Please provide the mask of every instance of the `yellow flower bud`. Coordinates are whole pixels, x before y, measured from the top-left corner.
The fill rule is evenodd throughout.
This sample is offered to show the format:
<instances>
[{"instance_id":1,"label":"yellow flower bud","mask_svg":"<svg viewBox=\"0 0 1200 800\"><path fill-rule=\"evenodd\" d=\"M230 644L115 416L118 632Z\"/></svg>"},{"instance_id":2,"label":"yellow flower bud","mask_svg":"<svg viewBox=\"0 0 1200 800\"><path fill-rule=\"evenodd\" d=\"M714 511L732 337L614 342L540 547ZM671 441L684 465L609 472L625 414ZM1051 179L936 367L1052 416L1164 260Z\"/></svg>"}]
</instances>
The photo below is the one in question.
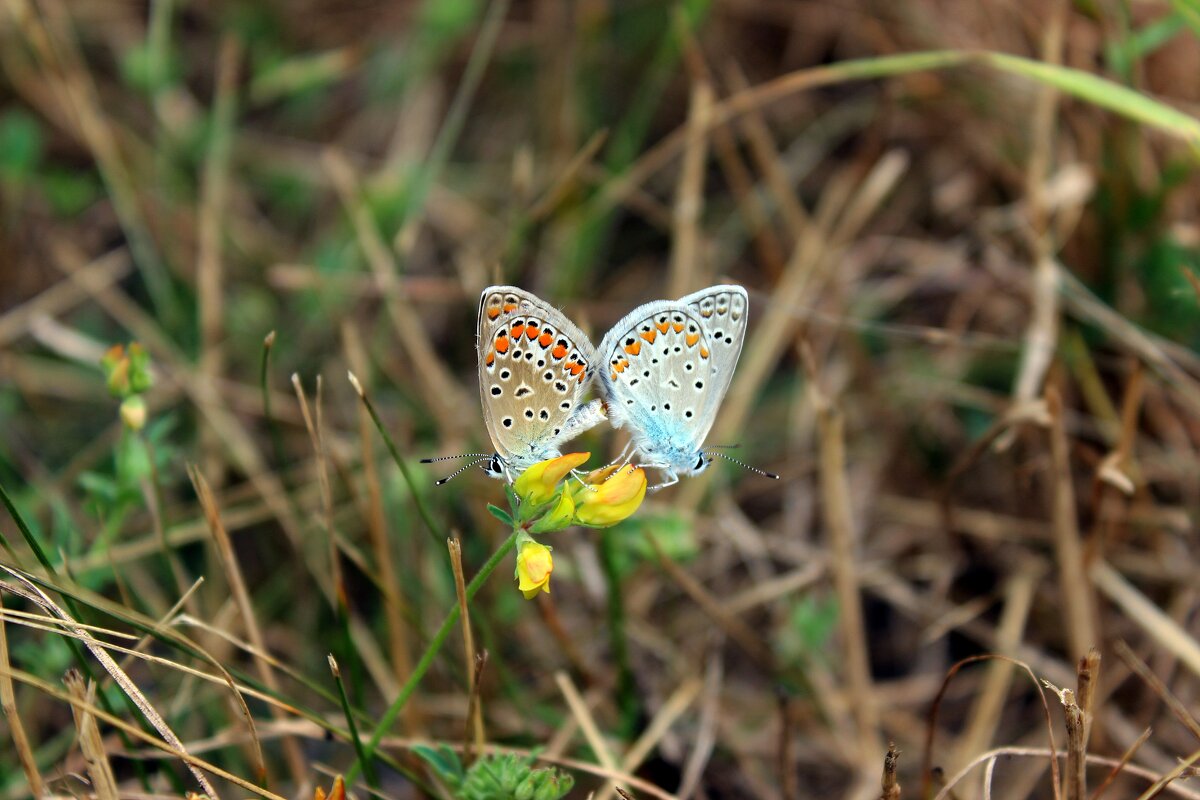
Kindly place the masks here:
<instances>
[{"instance_id":1,"label":"yellow flower bud","mask_svg":"<svg viewBox=\"0 0 1200 800\"><path fill-rule=\"evenodd\" d=\"M590 459L590 453L571 453L534 464L525 470L513 483L513 489L523 502L533 506L544 504L553 498L559 482L574 469Z\"/></svg>"},{"instance_id":2,"label":"yellow flower bud","mask_svg":"<svg viewBox=\"0 0 1200 800\"><path fill-rule=\"evenodd\" d=\"M618 470L612 466L590 473L586 479L587 484L576 491L573 498L576 504L575 523L592 527L609 527L631 516L642 503L647 489L647 479L643 469L627 465Z\"/></svg>"},{"instance_id":3,"label":"yellow flower bud","mask_svg":"<svg viewBox=\"0 0 1200 800\"><path fill-rule=\"evenodd\" d=\"M553 561L550 548L528 538L520 542L517 559L516 574L519 589L526 599L532 599L541 591L550 592L549 583L553 567Z\"/></svg>"},{"instance_id":4,"label":"yellow flower bud","mask_svg":"<svg viewBox=\"0 0 1200 800\"><path fill-rule=\"evenodd\" d=\"M529 530L533 533L544 533L561 530L571 525L575 510L575 503L570 492L564 489L560 492L559 499L552 509L543 515Z\"/></svg>"},{"instance_id":5,"label":"yellow flower bud","mask_svg":"<svg viewBox=\"0 0 1200 800\"><path fill-rule=\"evenodd\" d=\"M145 402L140 395L132 395L121 402L119 409L120 417L124 423L130 430L139 431L144 428L147 418L147 410Z\"/></svg>"}]
</instances>

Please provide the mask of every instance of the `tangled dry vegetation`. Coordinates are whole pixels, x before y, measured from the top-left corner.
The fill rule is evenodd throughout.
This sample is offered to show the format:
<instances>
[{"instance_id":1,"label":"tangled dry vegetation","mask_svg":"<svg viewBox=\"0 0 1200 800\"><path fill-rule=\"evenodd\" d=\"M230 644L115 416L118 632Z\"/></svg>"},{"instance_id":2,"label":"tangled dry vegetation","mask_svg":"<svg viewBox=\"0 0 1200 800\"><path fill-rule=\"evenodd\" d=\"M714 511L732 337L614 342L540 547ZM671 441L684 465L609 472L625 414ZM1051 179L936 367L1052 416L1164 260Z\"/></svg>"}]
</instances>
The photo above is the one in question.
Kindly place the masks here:
<instances>
[{"instance_id":1,"label":"tangled dry vegetation","mask_svg":"<svg viewBox=\"0 0 1200 800\"><path fill-rule=\"evenodd\" d=\"M555 764L575 778L575 795L677 798L1200 797L1191 766L1200 759L1200 605L1195 522L1200 506L1200 366L1196 146L1200 141L1200 11L1195 2L1011 3L743 0L623 3L484 0L246 3L8 0L0 13L0 475L4 494L0 637L0 797L309 796L342 773L356 796L518 797L453 770L474 761L509 775ZM617 529L556 532L554 592L527 603L509 578L510 559L478 583L505 534L485 506L504 503L500 486L473 472L435 490L418 458L487 448L475 393L474 302L488 283L520 283L599 333L634 305L730 279L750 290L752 329L711 441L784 478L774 483L727 465L656 495ZM111 344L138 341L154 370L140 432L124 424L98 365ZM578 440L598 464L622 443L599 429ZM343 377L359 375L381 427Z\"/></svg>"}]
</instances>

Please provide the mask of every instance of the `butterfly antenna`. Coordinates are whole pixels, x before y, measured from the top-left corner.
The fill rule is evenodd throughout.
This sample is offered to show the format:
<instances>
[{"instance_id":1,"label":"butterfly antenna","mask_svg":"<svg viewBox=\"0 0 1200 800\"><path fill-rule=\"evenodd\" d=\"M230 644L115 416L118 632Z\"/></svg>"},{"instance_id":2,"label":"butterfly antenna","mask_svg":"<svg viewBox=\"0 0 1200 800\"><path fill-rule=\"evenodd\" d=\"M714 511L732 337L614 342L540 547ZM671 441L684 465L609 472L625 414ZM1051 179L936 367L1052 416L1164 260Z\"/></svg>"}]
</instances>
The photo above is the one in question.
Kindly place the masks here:
<instances>
[{"instance_id":1,"label":"butterfly antenna","mask_svg":"<svg viewBox=\"0 0 1200 800\"><path fill-rule=\"evenodd\" d=\"M716 449L736 449L741 447L741 443L736 443L734 444L708 445L708 447Z\"/></svg>"},{"instance_id":2,"label":"butterfly antenna","mask_svg":"<svg viewBox=\"0 0 1200 800\"><path fill-rule=\"evenodd\" d=\"M490 454L476 453L468 453L459 455L429 458L424 458L420 460L420 463L433 463L464 458L483 458L490 457Z\"/></svg>"},{"instance_id":3,"label":"butterfly antenna","mask_svg":"<svg viewBox=\"0 0 1200 800\"><path fill-rule=\"evenodd\" d=\"M721 452L713 452L708 455L717 456L770 479L779 480L780 476L778 474L755 467L748 464Z\"/></svg>"},{"instance_id":4,"label":"butterfly antenna","mask_svg":"<svg viewBox=\"0 0 1200 800\"><path fill-rule=\"evenodd\" d=\"M490 460L493 456L487 455L469 463L447 476L435 481L435 485L439 486L443 485L464 472L480 464Z\"/></svg>"}]
</instances>

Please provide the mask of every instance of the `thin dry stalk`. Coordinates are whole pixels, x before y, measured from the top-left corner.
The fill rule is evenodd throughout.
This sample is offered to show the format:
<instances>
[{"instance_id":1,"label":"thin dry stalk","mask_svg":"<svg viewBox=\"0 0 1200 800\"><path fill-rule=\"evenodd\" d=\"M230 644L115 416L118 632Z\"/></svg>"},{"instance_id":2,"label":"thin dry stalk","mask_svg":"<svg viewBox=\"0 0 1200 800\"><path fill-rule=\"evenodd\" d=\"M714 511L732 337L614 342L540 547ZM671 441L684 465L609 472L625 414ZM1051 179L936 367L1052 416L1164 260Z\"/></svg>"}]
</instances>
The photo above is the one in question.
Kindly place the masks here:
<instances>
[{"instance_id":1,"label":"thin dry stalk","mask_svg":"<svg viewBox=\"0 0 1200 800\"><path fill-rule=\"evenodd\" d=\"M72 710L77 731L79 744L97 800L117 800L119 796L116 780L110 763L94 716L82 709L95 703L95 683L89 681L86 686L81 674L74 669L69 669L64 678L64 682L70 695L73 699Z\"/></svg>"},{"instance_id":2,"label":"thin dry stalk","mask_svg":"<svg viewBox=\"0 0 1200 800\"><path fill-rule=\"evenodd\" d=\"M713 148L724 177L734 199L748 235L752 236L759 259L772 279L777 281L783 272L785 257L782 245L770 223L769 214L762 200L755 191L754 180L739 151L738 144L727 125L712 126L711 132ZM712 85L715 81L693 32L681 13L677 13L675 28L683 42L685 64L693 82L702 81Z\"/></svg>"},{"instance_id":3,"label":"thin dry stalk","mask_svg":"<svg viewBox=\"0 0 1200 800\"><path fill-rule=\"evenodd\" d=\"M1191 773L1193 764L1200 760L1200 749L1190 754L1187 759L1182 760L1175 768L1163 776L1139 796L1137 800L1151 800L1161 794L1174 780Z\"/></svg>"},{"instance_id":4,"label":"thin dry stalk","mask_svg":"<svg viewBox=\"0 0 1200 800\"><path fill-rule=\"evenodd\" d=\"M951 762L957 767L965 763L977 753L988 748L994 737L1012 681L1013 666L1010 662L999 660L988 665L986 674L971 709L967 715L968 723L955 748L956 756ZM1023 639L1024 631L1041 571L1034 569L1032 565L1020 565L1008 583L1005 594L1005 601L996 635L995 649L1005 655L1014 656Z\"/></svg>"},{"instance_id":5,"label":"thin dry stalk","mask_svg":"<svg viewBox=\"0 0 1200 800\"><path fill-rule=\"evenodd\" d=\"M938 716L942 701L954 678L964 667L976 663L996 659L1006 661L1022 669L1032 682L1042 704L1049 745L1047 750L1029 752L1039 752L1050 757L1050 769L1055 800L1060 800L1060 778L1051 712L1045 696L1044 688L1028 664L1022 661L1002 655L986 654L964 658L957 662L947 671L940 687L931 704L926 730L922 763L922 782L921 797L930 797L936 772L940 774L941 770L933 767L933 748ZM976 766L1001 753L997 751L991 751L977 757L959 770L954 779L942 785L937 796L939 800L951 794L952 787ZM1010 749L1001 748L1006 752Z\"/></svg>"},{"instance_id":6,"label":"thin dry stalk","mask_svg":"<svg viewBox=\"0 0 1200 800\"><path fill-rule=\"evenodd\" d=\"M633 773L638 769L678 719L691 705L699 694L703 683L699 678L693 677L684 681L668 698L646 728L621 759L621 769L627 773ZM594 795L593 800L608 800L613 790L617 789L616 784L610 781Z\"/></svg>"},{"instance_id":7,"label":"thin dry stalk","mask_svg":"<svg viewBox=\"0 0 1200 800\"><path fill-rule=\"evenodd\" d=\"M1091 727L1095 717L1095 708L1101 660L1101 655L1096 648L1092 646L1086 656L1080 660L1077 666L1077 702L1083 714L1084 728L1083 736L1085 747L1090 737Z\"/></svg>"},{"instance_id":8,"label":"thin dry stalk","mask_svg":"<svg viewBox=\"0 0 1200 800\"><path fill-rule=\"evenodd\" d=\"M759 109L750 109L739 121L739 126L748 145L758 171L762 174L782 216L788 242L795 245L810 227L811 220L783 166L783 161L776 147L773 135L764 116ZM744 73L736 63L731 61L724 70L726 84L734 94L745 91L749 85Z\"/></svg>"},{"instance_id":9,"label":"thin dry stalk","mask_svg":"<svg viewBox=\"0 0 1200 800\"><path fill-rule=\"evenodd\" d=\"M87 294L75 281L60 281L27 301L14 307L0 315L0 346L4 346L26 334L33 319L43 316L54 318L69 310L87 298ZM126 249L120 248L102 255L80 269L87 275L87 280L96 285L109 286L122 280L127 276L131 268L129 254Z\"/></svg>"},{"instance_id":10,"label":"thin dry stalk","mask_svg":"<svg viewBox=\"0 0 1200 800\"><path fill-rule=\"evenodd\" d=\"M1184 727L1196 738L1200 740L1200 724L1185 705L1150 668L1142 659L1137 656L1124 640L1118 640L1114 646L1115 651L1125 664L1145 682L1160 698Z\"/></svg>"},{"instance_id":11,"label":"thin dry stalk","mask_svg":"<svg viewBox=\"0 0 1200 800\"><path fill-rule=\"evenodd\" d=\"M721 648L714 646L709 656L704 679L704 686L697 732L693 740L692 749L684 765L677 795L682 800L689 800L697 790L717 740L719 719L721 711L720 699L724 676L724 668Z\"/></svg>"},{"instance_id":12,"label":"thin dry stalk","mask_svg":"<svg viewBox=\"0 0 1200 800\"><path fill-rule=\"evenodd\" d=\"M855 550L854 522L846 471L844 417L821 390L811 354L805 347L805 361L809 376L810 395L817 414L819 437L821 501L830 553L830 569L838 601L842 646L852 713L856 723L864 764L873 761L882 747L879 717L872 680Z\"/></svg>"},{"instance_id":13,"label":"thin dry stalk","mask_svg":"<svg viewBox=\"0 0 1200 800\"><path fill-rule=\"evenodd\" d=\"M158 739L134 725L93 705L76 699L68 693L33 675L21 670L0 666L0 672L23 683L36 688L39 692L68 703L113 727L121 730L131 737L146 743L159 751L184 762L210 798L218 800L220 796L212 787L204 773L216 776L267 800L286 800L281 796L273 793L188 752L176 736L167 729L163 739ZM159 728L160 735L165 732Z\"/></svg>"},{"instance_id":14,"label":"thin dry stalk","mask_svg":"<svg viewBox=\"0 0 1200 800\"><path fill-rule=\"evenodd\" d=\"M1066 689L1062 694L1062 700L1067 740L1067 751L1066 764L1063 776L1063 795L1066 800L1083 800L1086 796L1086 741L1084 712L1074 700L1074 693Z\"/></svg>"},{"instance_id":15,"label":"thin dry stalk","mask_svg":"<svg viewBox=\"0 0 1200 800\"><path fill-rule=\"evenodd\" d=\"M220 378L223 368L223 354L221 343L224 332L224 269L221 250L224 211L228 205L230 152L235 110L236 86L241 50L238 38L227 34L221 42L216 71L216 85L212 116L212 131L202 179L198 228L198 252L196 270L196 283L200 333L200 354L196 371L200 379L215 384ZM207 475L220 475L223 467L214 430L202 426L200 433L201 462Z\"/></svg>"},{"instance_id":16,"label":"thin dry stalk","mask_svg":"<svg viewBox=\"0 0 1200 800\"><path fill-rule=\"evenodd\" d=\"M1045 398L1051 421L1049 432L1052 465L1051 500L1053 510L1054 540L1059 576L1059 587L1063 597L1064 620L1071 656L1076 660L1084 658L1097 641L1095 621L1094 600L1086 578L1083 549L1079 534L1067 436L1063 419L1062 399L1055 387L1047 387Z\"/></svg>"},{"instance_id":17,"label":"thin dry stalk","mask_svg":"<svg viewBox=\"0 0 1200 800\"><path fill-rule=\"evenodd\" d=\"M602 129L593 134L590 138L556 177L554 183L548 187L529 209L528 216L531 221L539 221L547 217L559 207L570 195L585 167L589 165L609 137L607 131Z\"/></svg>"},{"instance_id":18,"label":"thin dry stalk","mask_svg":"<svg viewBox=\"0 0 1200 800\"><path fill-rule=\"evenodd\" d=\"M476 749L482 752L485 744L485 740L482 715L482 698L476 680L479 672L470 622L470 614L466 594L466 584L462 564L461 544L459 538L448 538L447 543L456 589L464 647L465 670L469 678L469 688L473 713L467 722L473 732L473 738ZM470 760L471 751L468 743L466 758Z\"/></svg>"},{"instance_id":19,"label":"thin dry stalk","mask_svg":"<svg viewBox=\"0 0 1200 800\"><path fill-rule=\"evenodd\" d=\"M899 752L894 742L890 742L885 756L881 782L881 790L880 800L901 800L901 788L898 780L897 773Z\"/></svg>"},{"instance_id":20,"label":"thin dry stalk","mask_svg":"<svg viewBox=\"0 0 1200 800\"><path fill-rule=\"evenodd\" d=\"M695 81L692 87L687 126L687 136L672 216L672 245L668 296L680 297L701 285L696 273L701 254L702 235L699 223L704 201L704 180L708 151L708 122L714 99L712 86L704 81Z\"/></svg>"},{"instance_id":21,"label":"thin dry stalk","mask_svg":"<svg viewBox=\"0 0 1200 800\"><path fill-rule=\"evenodd\" d=\"M471 415L463 412L468 408L466 397L434 349L433 342L422 327L418 310L404 295L399 279L399 267L376 227L369 210L362 199L354 169L344 155L333 149L323 153L322 161L353 224L361 249L382 287L388 313L402 345L408 353L413 373L422 377L413 384L424 396L428 410L439 420L439 426L444 433L459 432Z\"/></svg>"},{"instance_id":22,"label":"thin dry stalk","mask_svg":"<svg viewBox=\"0 0 1200 800\"><path fill-rule=\"evenodd\" d=\"M728 612L721 601L716 598L665 553L653 535L647 532L646 537L654 550L660 564L669 576L678 584L680 588L694 600L703 612L707 615L762 668L770 672L772 668L772 654L758 634L734 615Z\"/></svg>"},{"instance_id":23,"label":"thin dry stalk","mask_svg":"<svg viewBox=\"0 0 1200 800\"><path fill-rule=\"evenodd\" d=\"M4 616L0 613L0 668L7 670L0 678L0 707L7 722L17 756L25 773L31 796L37 800L45 795L45 785L39 772L26 730L19 714L12 677L6 672L11 669ZM3 611L2 597L0 597L0 611Z\"/></svg>"},{"instance_id":24,"label":"thin dry stalk","mask_svg":"<svg viewBox=\"0 0 1200 800\"><path fill-rule=\"evenodd\" d=\"M568 675L562 671L557 671L554 676L571 712L590 747L604 769L614 773L621 773L616 760L603 737L587 705Z\"/></svg>"},{"instance_id":25,"label":"thin dry stalk","mask_svg":"<svg viewBox=\"0 0 1200 800\"><path fill-rule=\"evenodd\" d=\"M322 390L323 384L320 374L316 379L315 417L310 411L305 391L298 374L292 373L291 380L316 459L318 483L322 506L322 521L327 535L330 574L339 613L348 614L349 605L338 552L336 529L333 520L333 499L328 467L328 457L323 434Z\"/></svg>"},{"instance_id":26,"label":"thin dry stalk","mask_svg":"<svg viewBox=\"0 0 1200 800\"><path fill-rule=\"evenodd\" d=\"M148 721L162 737L165 745L137 729L141 739L153 741L165 749L169 749L188 763L189 769L200 786L214 800L219 800L219 796L205 776L195 765L195 760L187 754L185 746L163 718L133 681L107 652L102 644L86 630L78 627L70 615L50 599L48 595L18 569L0 563L0 568L18 581L20 585L0 582L0 587L34 603L50 614L62 620L83 643ZM28 683L24 673L17 670L9 670L8 674ZM40 681L36 684L45 691L55 695L57 690ZM111 723L113 718L104 717Z\"/></svg>"},{"instance_id":27,"label":"thin dry stalk","mask_svg":"<svg viewBox=\"0 0 1200 800\"><path fill-rule=\"evenodd\" d=\"M1162 646L1168 650L1196 674L1200 676L1200 644L1183 628L1123 577L1108 562L1098 561L1091 565L1089 572L1092 582L1100 592L1124 611L1129 620L1140 627Z\"/></svg>"},{"instance_id":28,"label":"thin dry stalk","mask_svg":"<svg viewBox=\"0 0 1200 800\"><path fill-rule=\"evenodd\" d=\"M1093 793L1090 800L1100 800L1103 794L1129 764L1134 756L1140 748L1148 739L1152 732L1152 728L1147 727L1123 754L1120 760L1116 763Z\"/></svg>"},{"instance_id":29,"label":"thin dry stalk","mask_svg":"<svg viewBox=\"0 0 1200 800\"><path fill-rule=\"evenodd\" d=\"M236 605L243 620L248 640L256 650L263 652L267 650L242 573L214 496L204 477L194 465L189 465L188 471L213 539ZM298 741L293 737L283 739L284 752L293 779L297 787L307 786L308 769ZM260 658L255 658L255 665L263 682L272 693L279 694L278 682L268 662ZM273 719L280 720L286 718L278 708L272 706Z\"/></svg>"},{"instance_id":30,"label":"thin dry stalk","mask_svg":"<svg viewBox=\"0 0 1200 800\"><path fill-rule=\"evenodd\" d=\"M375 429L369 413L364 404L358 403L359 442L362 454L363 476L367 490L366 524L379 575L383 597L391 666L398 684L402 684L411 673L412 661L408 628L405 618L405 602L400 590L391 544L388 537L378 466L374 456ZM355 374L369 376L366 352L357 326L348 323L342 328L347 357ZM420 731L420 717L417 704L407 703L403 713L410 734Z\"/></svg>"}]
</instances>

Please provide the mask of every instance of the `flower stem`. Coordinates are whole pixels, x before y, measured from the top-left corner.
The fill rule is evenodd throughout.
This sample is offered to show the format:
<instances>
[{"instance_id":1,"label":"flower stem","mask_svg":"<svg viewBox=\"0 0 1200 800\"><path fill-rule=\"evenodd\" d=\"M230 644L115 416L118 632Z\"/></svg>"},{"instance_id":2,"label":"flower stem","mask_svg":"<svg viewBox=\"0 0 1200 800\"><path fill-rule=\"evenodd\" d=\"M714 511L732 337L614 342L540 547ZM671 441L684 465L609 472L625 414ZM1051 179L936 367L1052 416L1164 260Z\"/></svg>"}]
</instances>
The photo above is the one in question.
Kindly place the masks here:
<instances>
[{"instance_id":1,"label":"flower stem","mask_svg":"<svg viewBox=\"0 0 1200 800\"><path fill-rule=\"evenodd\" d=\"M427 671L459 619L459 608L456 603L449 612L397 697L385 712L369 742L364 747L364 759L355 763L346 774L347 783L356 778L364 761L373 757L383 738L388 732ZM466 595L468 602L472 599L490 575L515 545L519 530L514 530L505 541L492 555L466 587Z\"/></svg>"}]
</instances>

